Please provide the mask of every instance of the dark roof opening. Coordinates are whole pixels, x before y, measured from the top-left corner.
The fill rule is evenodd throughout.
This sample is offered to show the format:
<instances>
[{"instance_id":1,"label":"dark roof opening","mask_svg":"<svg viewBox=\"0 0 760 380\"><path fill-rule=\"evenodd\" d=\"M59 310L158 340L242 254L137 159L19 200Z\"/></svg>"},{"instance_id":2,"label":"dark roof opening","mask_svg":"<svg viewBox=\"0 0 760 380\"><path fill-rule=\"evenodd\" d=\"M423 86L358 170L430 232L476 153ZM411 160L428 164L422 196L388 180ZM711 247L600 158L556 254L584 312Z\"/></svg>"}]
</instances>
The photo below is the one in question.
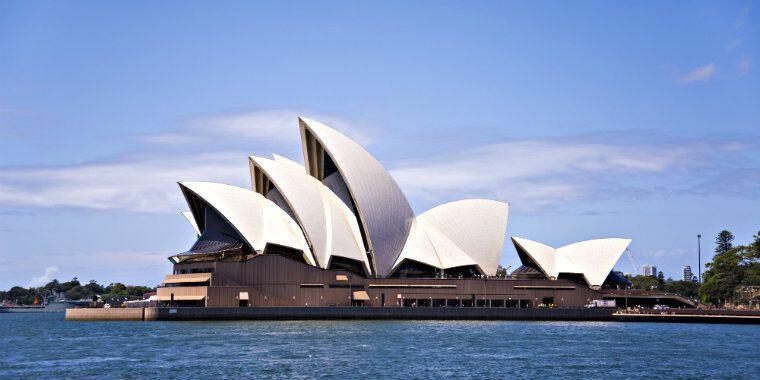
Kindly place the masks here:
<instances>
[{"instance_id":1,"label":"dark roof opening","mask_svg":"<svg viewBox=\"0 0 760 380\"><path fill-rule=\"evenodd\" d=\"M363 264L359 261L343 257L337 256L331 256L329 265L327 269L332 269L345 270L358 275L365 277L367 276Z\"/></svg>"},{"instance_id":2,"label":"dark roof opening","mask_svg":"<svg viewBox=\"0 0 760 380\"><path fill-rule=\"evenodd\" d=\"M472 278L482 276L476 265L468 265L466 266L462 266L445 269L444 273L446 277L459 278Z\"/></svg>"},{"instance_id":3,"label":"dark roof opening","mask_svg":"<svg viewBox=\"0 0 760 380\"><path fill-rule=\"evenodd\" d=\"M279 255L298 262L306 264L304 257L303 251L294 248L281 245L273 243L267 243L266 248L265 246L264 254L275 255Z\"/></svg>"},{"instance_id":4,"label":"dark roof opening","mask_svg":"<svg viewBox=\"0 0 760 380\"><path fill-rule=\"evenodd\" d=\"M389 277L394 278L436 278L437 270L435 267L413 260L405 259Z\"/></svg>"}]
</instances>

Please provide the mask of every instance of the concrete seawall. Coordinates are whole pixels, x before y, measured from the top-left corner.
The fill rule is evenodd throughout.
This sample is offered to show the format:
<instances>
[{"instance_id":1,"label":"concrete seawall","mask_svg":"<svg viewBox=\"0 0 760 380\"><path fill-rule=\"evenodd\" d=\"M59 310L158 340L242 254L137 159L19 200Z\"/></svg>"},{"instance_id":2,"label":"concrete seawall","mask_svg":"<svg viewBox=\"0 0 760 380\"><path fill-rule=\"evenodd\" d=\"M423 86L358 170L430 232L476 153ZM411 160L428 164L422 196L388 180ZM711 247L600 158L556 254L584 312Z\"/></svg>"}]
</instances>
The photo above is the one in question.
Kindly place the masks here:
<instances>
[{"instance_id":1,"label":"concrete seawall","mask_svg":"<svg viewBox=\"0 0 760 380\"><path fill-rule=\"evenodd\" d=\"M102 308L70 308L66 310L66 320L85 321L145 321L156 320L158 313L158 308L114 308L110 309Z\"/></svg>"},{"instance_id":2,"label":"concrete seawall","mask_svg":"<svg viewBox=\"0 0 760 380\"><path fill-rule=\"evenodd\" d=\"M349 307L283 307L225 308L181 307L183 308L142 308L120 309L67 309L66 320L93 321L97 320L104 321L202 320L353 320L359 319L370 320L551 320L598 321L610 321L614 309L555 309L501 308L449 308Z\"/></svg>"},{"instance_id":3,"label":"concrete seawall","mask_svg":"<svg viewBox=\"0 0 760 380\"><path fill-rule=\"evenodd\" d=\"M614 321L627 322L655 322L678 323L709 323L732 324L760 324L760 316L756 315L737 315L715 314L697 314L693 313L667 314L632 314L621 313L613 315Z\"/></svg>"},{"instance_id":4,"label":"concrete seawall","mask_svg":"<svg viewBox=\"0 0 760 380\"><path fill-rule=\"evenodd\" d=\"M518 308L481 308L379 307L263 307L219 308L187 307L171 308L156 308L102 309L66 309L66 319L77 321L169 321L212 320L522 320L545 321L603 321L638 322L712 323L760 324L760 315L753 313L745 315L721 315L714 313L701 314L697 311L683 312L631 314L618 312L614 309L560 309Z\"/></svg>"}]
</instances>

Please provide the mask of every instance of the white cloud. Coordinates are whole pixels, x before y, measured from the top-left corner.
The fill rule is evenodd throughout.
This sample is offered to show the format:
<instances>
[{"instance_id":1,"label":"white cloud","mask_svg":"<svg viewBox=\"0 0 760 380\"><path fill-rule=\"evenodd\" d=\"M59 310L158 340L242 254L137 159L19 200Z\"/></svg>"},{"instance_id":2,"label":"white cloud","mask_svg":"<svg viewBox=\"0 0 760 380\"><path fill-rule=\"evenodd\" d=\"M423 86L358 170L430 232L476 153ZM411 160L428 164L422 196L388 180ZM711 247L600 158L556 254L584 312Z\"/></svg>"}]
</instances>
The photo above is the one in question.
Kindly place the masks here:
<instances>
[{"instance_id":1,"label":"white cloud","mask_svg":"<svg viewBox=\"0 0 760 380\"><path fill-rule=\"evenodd\" d=\"M685 74L678 76L678 81L683 83L706 82L710 80L717 71L718 70L717 66L713 63L708 63L708 64L695 68Z\"/></svg>"},{"instance_id":2,"label":"white cloud","mask_svg":"<svg viewBox=\"0 0 760 380\"><path fill-rule=\"evenodd\" d=\"M28 287L35 287L42 286L46 284L52 280L54 275L59 272L58 267L54 266L50 266L45 269L44 274L38 277L34 277L29 284Z\"/></svg>"},{"instance_id":3,"label":"white cloud","mask_svg":"<svg viewBox=\"0 0 760 380\"><path fill-rule=\"evenodd\" d=\"M660 259L674 257L682 257L687 256L693 253L693 251L681 248L674 248L670 249L662 249L654 250L642 253L641 256L642 258L655 259Z\"/></svg>"},{"instance_id":4,"label":"white cloud","mask_svg":"<svg viewBox=\"0 0 760 380\"><path fill-rule=\"evenodd\" d=\"M99 163L87 163L55 167L21 168L0 168L0 204L16 206L51 207L78 207L96 209L109 209L145 212L174 212L185 207L176 182L194 180L221 182L246 187L248 183L247 166L247 152L222 152L193 155L183 155L127 156L117 162Z\"/></svg>"},{"instance_id":5,"label":"white cloud","mask_svg":"<svg viewBox=\"0 0 760 380\"><path fill-rule=\"evenodd\" d=\"M505 200L524 210L545 208L594 197L615 196L642 197L652 186L633 186L636 177L670 175L698 167L709 167L719 160L726 161L747 149L746 144L732 141L686 140L660 143L640 142L641 135L618 134L571 139L530 139L501 142L436 156L386 164L409 198L434 203L466 197L489 197ZM150 135L161 146L149 145L154 153L125 155L109 161L42 167L0 167L0 205L17 208L32 207L66 207L143 212L173 213L187 208L176 181L211 181L246 187L251 186L247 166L247 155L265 155L284 152L281 146L261 148L260 141L276 135L279 127L293 129L297 152L291 152L290 157L299 160L300 144L295 111L258 111L196 121L193 129ZM246 136L245 149L227 149L215 141L238 140L235 136ZM176 147L172 144L187 144L193 138L205 139L204 147ZM326 122L344 131L364 131L343 125L341 121ZM208 127L226 136L212 135ZM248 125L269 126L251 130Z\"/></svg>"},{"instance_id":6,"label":"white cloud","mask_svg":"<svg viewBox=\"0 0 760 380\"><path fill-rule=\"evenodd\" d=\"M106 210L122 210L142 212L175 212L186 207L176 181L213 181L245 187L250 186L247 157L252 154L263 156L278 153L300 161L300 135L297 118L304 113L294 110L272 110L247 112L196 118L187 121L184 129L141 136L140 140L149 143L152 154L124 155L113 161L42 167L0 167L0 204L18 207L75 207ZM371 135L378 130L371 127L357 127L339 118L312 114L311 117L335 128L365 144L371 142Z\"/></svg>"},{"instance_id":7,"label":"white cloud","mask_svg":"<svg viewBox=\"0 0 760 380\"><path fill-rule=\"evenodd\" d=\"M301 116L320 121L338 130L365 145L371 143L373 134L377 132L374 127L348 122L344 119L328 115L318 114L303 110L282 109L278 110L264 110L235 112L206 116L195 117L183 121L181 130L162 132L141 137L145 141L158 144L173 145L200 143L224 143L225 140L265 142L269 145L286 144L300 144L300 135L297 118Z\"/></svg>"},{"instance_id":8,"label":"white cloud","mask_svg":"<svg viewBox=\"0 0 760 380\"><path fill-rule=\"evenodd\" d=\"M522 140L488 145L441 156L399 162L392 173L402 188L410 195L429 200L445 201L464 196L492 197L509 202L519 208L531 210L591 197L608 196L640 195L644 192L633 187L632 180L641 176L659 177L701 167L710 167L720 154L724 160L747 147L733 142L681 141L665 144L617 141L609 142L582 142L569 140Z\"/></svg>"}]
</instances>

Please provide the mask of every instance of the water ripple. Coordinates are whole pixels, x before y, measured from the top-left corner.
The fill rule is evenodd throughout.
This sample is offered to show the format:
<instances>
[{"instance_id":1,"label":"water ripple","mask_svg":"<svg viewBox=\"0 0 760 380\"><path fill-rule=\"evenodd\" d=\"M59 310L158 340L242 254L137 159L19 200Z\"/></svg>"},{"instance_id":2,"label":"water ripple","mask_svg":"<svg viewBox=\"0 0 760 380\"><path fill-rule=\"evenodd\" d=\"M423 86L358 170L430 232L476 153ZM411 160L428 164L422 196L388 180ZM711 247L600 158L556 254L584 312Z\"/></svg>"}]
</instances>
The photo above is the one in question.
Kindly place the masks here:
<instances>
[{"instance_id":1,"label":"water ripple","mask_svg":"<svg viewBox=\"0 0 760 380\"><path fill-rule=\"evenodd\" d=\"M390 378L416 379L439 378L542 378L547 377L584 378L757 378L760 373L759 328L755 326L727 325L618 323L610 322L414 321L310 321L166 322L65 322L62 314L0 314L0 378L219 378L242 377L297 379Z\"/></svg>"}]
</instances>

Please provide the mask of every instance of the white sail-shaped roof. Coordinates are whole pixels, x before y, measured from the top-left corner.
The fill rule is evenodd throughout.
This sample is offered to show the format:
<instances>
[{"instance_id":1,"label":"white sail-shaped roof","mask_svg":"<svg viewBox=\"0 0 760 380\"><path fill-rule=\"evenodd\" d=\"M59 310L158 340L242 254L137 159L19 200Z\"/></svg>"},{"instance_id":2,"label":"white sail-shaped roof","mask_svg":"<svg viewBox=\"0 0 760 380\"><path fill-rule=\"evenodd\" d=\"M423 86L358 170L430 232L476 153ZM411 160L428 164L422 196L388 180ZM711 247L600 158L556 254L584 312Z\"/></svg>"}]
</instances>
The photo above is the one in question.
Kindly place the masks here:
<instances>
[{"instance_id":1,"label":"white sail-shaped roof","mask_svg":"<svg viewBox=\"0 0 760 380\"><path fill-rule=\"evenodd\" d=\"M409 238L401 254L394 265L394 269L405 260L412 260L441 269L446 269L464 266L475 265L486 275L495 275L503 247L508 217L508 205L502 202L478 199L452 202L438 206L418 216L414 221Z\"/></svg>"},{"instance_id":2,"label":"white sail-shaped roof","mask_svg":"<svg viewBox=\"0 0 760 380\"><path fill-rule=\"evenodd\" d=\"M413 260L442 270L443 266L434 246L428 236L425 226L415 220L412 225L408 239L402 251L394 265L394 269L405 260Z\"/></svg>"},{"instance_id":3,"label":"white sail-shaped roof","mask_svg":"<svg viewBox=\"0 0 760 380\"><path fill-rule=\"evenodd\" d=\"M310 249L297 223L291 218L278 206L261 195L251 190L224 184L205 182L180 182L179 186L199 198L209 206L214 208L246 241L253 249L259 252L263 252L268 242L296 249L301 250L307 263L315 265ZM194 219L198 221L203 220L204 216L194 214Z\"/></svg>"},{"instance_id":4,"label":"white sail-shaped roof","mask_svg":"<svg viewBox=\"0 0 760 380\"><path fill-rule=\"evenodd\" d=\"M544 244L518 237L512 237L513 242L524 265L537 266L548 278L557 278L560 273L582 274L590 286L601 286L620 257L631 242L631 239L614 238L598 239L579 242L555 249Z\"/></svg>"},{"instance_id":5,"label":"white sail-shaped roof","mask_svg":"<svg viewBox=\"0 0 760 380\"><path fill-rule=\"evenodd\" d=\"M610 238L605 239L600 239L584 241L565 246L558 249L558 253L568 261L567 265L570 265L576 269L578 273L583 273L590 285L601 285L609 274L620 257L632 241L630 239Z\"/></svg>"},{"instance_id":6,"label":"white sail-shaped roof","mask_svg":"<svg viewBox=\"0 0 760 380\"><path fill-rule=\"evenodd\" d=\"M345 183L357 212L359 225L364 233L366 247L370 251L375 273L379 276L385 276L389 274L405 244L414 218L413 212L405 197L394 180L376 159L357 143L341 133L321 123L305 118L299 118L305 160L308 173L321 181L325 180L327 164L332 162Z\"/></svg>"},{"instance_id":7,"label":"white sail-shaped roof","mask_svg":"<svg viewBox=\"0 0 760 380\"><path fill-rule=\"evenodd\" d=\"M495 275L498 268L500 258L504 243L508 219L508 203L483 199L469 199L456 201L437 206L417 217L433 226L472 258L486 275Z\"/></svg>"},{"instance_id":8,"label":"white sail-shaped roof","mask_svg":"<svg viewBox=\"0 0 760 380\"><path fill-rule=\"evenodd\" d=\"M274 160L251 156L250 161L252 181L255 190L265 193L272 192L265 183L269 180L284 200L302 229L307 240L310 244L318 266L328 268L332 258L338 256L355 260L361 262L367 274L372 274L362 240L358 224L353 212L331 191L317 179L308 175L304 167L286 158L275 155Z\"/></svg>"},{"instance_id":9,"label":"white sail-shaped roof","mask_svg":"<svg viewBox=\"0 0 760 380\"><path fill-rule=\"evenodd\" d=\"M202 234L193 216L192 212L188 211L184 211L186 212L181 212L181 213L190 224L196 232L197 236L198 235Z\"/></svg>"}]
</instances>

